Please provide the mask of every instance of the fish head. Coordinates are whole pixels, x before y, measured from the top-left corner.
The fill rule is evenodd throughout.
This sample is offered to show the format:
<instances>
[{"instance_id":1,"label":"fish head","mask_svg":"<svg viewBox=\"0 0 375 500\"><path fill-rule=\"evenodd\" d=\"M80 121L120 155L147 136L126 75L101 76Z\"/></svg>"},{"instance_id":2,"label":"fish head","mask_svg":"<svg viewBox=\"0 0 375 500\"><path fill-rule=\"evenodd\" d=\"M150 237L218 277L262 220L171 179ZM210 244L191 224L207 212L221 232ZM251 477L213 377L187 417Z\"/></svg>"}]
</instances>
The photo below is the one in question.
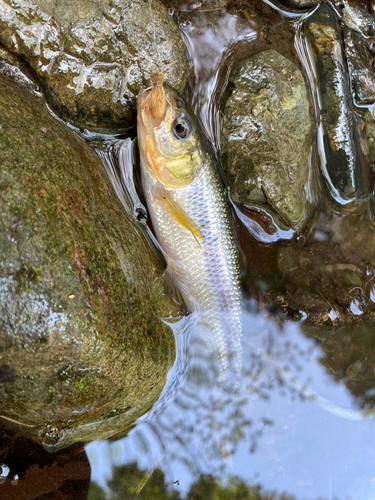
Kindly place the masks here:
<instances>
[{"instance_id":1,"label":"fish head","mask_svg":"<svg viewBox=\"0 0 375 500\"><path fill-rule=\"evenodd\" d=\"M165 187L172 189L179 189L190 184L194 179L196 173L203 161L204 154L202 149L199 126L195 117L179 94L171 87L165 86L153 87L147 91L141 91L138 96L137 111L138 140L141 158L144 165Z\"/></svg>"}]
</instances>

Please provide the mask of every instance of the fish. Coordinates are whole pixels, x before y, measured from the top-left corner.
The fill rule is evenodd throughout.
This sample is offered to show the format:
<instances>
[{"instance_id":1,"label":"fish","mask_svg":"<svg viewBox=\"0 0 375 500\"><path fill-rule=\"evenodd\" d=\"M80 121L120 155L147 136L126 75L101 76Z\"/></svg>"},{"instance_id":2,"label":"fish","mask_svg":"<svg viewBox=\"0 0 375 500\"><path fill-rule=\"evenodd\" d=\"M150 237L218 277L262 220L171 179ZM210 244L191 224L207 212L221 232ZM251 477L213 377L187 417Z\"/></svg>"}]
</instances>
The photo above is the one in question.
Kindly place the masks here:
<instances>
[{"instance_id":1,"label":"fish","mask_svg":"<svg viewBox=\"0 0 375 500\"><path fill-rule=\"evenodd\" d=\"M232 377L239 377L242 364L242 333L240 271L232 221L223 183L217 167L215 157L192 111L177 91L163 82L163 74L153 75L151 88L140 91L137 101L137 131L141 168L142 187L153 229L167 263L167 270L183 298L188 312L198 314L202 323L210 333L208 343L217 361L220 381L227 384Z\"/></svg>"}]
</instances>

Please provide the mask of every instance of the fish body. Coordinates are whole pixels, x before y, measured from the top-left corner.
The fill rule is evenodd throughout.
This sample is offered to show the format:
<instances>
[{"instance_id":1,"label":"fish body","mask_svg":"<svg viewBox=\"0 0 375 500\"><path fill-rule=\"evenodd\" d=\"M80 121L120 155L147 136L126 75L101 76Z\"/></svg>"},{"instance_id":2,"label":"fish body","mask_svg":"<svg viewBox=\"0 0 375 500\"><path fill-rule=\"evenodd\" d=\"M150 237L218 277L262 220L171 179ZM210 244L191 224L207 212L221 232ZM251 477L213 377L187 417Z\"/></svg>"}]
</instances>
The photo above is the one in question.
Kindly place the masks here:
<instances>
[{"instance_id":1,"label":"fish body","mask_svg":"<svg viewBox=\"0 0 375 500\"><path fill-rule=\"evenodd\" d=\"M141 161L142 184L147 206L155 233L166 259L169 272L175 280L189 311L199 313L200 319L210 332L209 342L216 357L220 373L224 378L230 369L238 374L241 366L242 349L241 340L241 298L238 260L232 225L221 179L217 169L214 157L202 140L198 123L183 101L173 89L165 86L166 106L164 115L155 119L143 107L145 97L138 96L138 137Z\"/></svg>"}]
</instances>

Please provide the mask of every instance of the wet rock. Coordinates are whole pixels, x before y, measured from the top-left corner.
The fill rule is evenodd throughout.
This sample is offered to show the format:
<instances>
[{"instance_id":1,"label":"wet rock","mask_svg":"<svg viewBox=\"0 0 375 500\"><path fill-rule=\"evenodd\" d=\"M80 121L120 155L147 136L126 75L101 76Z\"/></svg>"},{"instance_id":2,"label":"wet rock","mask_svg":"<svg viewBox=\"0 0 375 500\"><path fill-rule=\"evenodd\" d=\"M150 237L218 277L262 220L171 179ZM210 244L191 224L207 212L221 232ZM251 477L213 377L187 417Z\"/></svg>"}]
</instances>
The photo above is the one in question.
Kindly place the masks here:
<instances>
[{"instance_id":1,"label":"wet rock","mask_svg":"<svg viewBox=\"0 0 375 500\"><path fill-rule=\"evenodd\" d=\"M183 43L177 27L165 8L156 0L151 0L152 12L148 0L118 0L89 2L78 2L60 0L56 2L29 0L16 0L12 2L0 0L0 42L11 51L25 59L36 74L49 103L60 117L81 127L123 127L135 120L135 101L140 88L149 86L151 74L158 69L166 72L166 81L178 90L182 90L186 81L186 61Z\"/></svg>"},{"instance_id":2,"label":"wet rock","mask_svg":"<svg viewBox=\"0 0 375 500\"><path fill-rule=\"evenodd\" d=\"M366 181L357 147L357 136L355 116L352 107L352 101L348 77L342 51L337 18L335 13L329 6L322 5L306 20L304 28L308 51L310 55L307 59L312 62L313 66L310 71L314 76L315 103L318 126L318 139L321 170L332 198L342 206L355 201L361 202L365 192Z\"/></svg>"},{"instance_id":3,"label":"wet rock","mask_svg":"<svg viewBox=\"0 0 375 500\"><path fill-rule=\"evenodd\" d=\"M0 278L0 415L3 422L14 425L18 431L54 450L78 440L88 440L103 434L107 435L131 423L154 403L165 383L166 375L175 355L174 338L171 329L158 319L161 307L170 312L172 305L155 284L162 269L141 231L128 217L116 196L100 161L90 147L50 114L40 98L3 76L0 80L0 241L1 255Z\"/></svg>"},{"instance_id":4,"label":"wet rock","mask_svg":"<svg viewBox=\"0 0 375 500\"><path fill-rule=\"evenodd\" d=\"M342 10L342 19L347 27L356 31L364 37L368 38L374 35L375 31L375 19L365 10L358 6L353 6L345 0L343 2L344 7Z\"/></svg>"},{"instance_id":5,"label":"wet rock","mask_svg":"<svg viewBox=\"0 0 375 500\"><path fill-rule=\"evenodd\" d=\"M40 89L34 80L33 76L30 71L27 65L18 58L12 54L6 49L0 45L0 74L11 78L21 86L33 93L40 96Z\"/></svg>"},{"instance_id":6,"label":"wet rock","mask_svg":"<svg viewBox=\"0 0 375 500\"><path fill-rule=\"evenodd\" d=\"M375 70L373 65L374 57L359 34L349 29L346 29L344 38L345 42L345 52L350 75L350 79L356 103L359 105L364 105L373 104L375 101Z\"/></svg>"},{"instance_id":7,"label":"wet rock","mask_svg":"<svg viewBox=\"0 0 375 500\"><path fill-rule=\"evenodd\" d=\"M176 12L207 12L218 11L226 8L226 7L230 2L230 0L162 0L163 5L165 5L168 9L172 9Z\"/></svg>"},{"instance_id":8,"label":"wet rock","mask_svg":"<svg viewBox=\"0 0 375 500\"><path fill-rule=\"evenodd\" d=\"M306 193L309 188L309 156L311 136L311 122L305 84L301 73L295 65L274 50L259 53L246 60L231 77L229 87L231 92L225 105L223 123L223 131L225 138L225 169L232 199L237 203L249 206L260 204L267 205L271 213L276 211L291 226L299 231L312 212Z\"/></svg>"},{"instance_id":9,"label":"wet rock","mask_svg":"<svg viewBox=\"0 0 375 500\"><path fill-rule=\"evenodd\" d=\"M281 4L294 8L299 8L304 9L316 6L320 3L320 0L279 0Z\"/></svg>"},{"instance_id":10,"label":"wet rock","mask_svg":"<svg viewBox=\"0 0 375 500\"><path fill-rule=\"evenodd\" d=\"M370 176L370 186L369 207L369 213L374 221L375 207L375 127L374 110L364 109L361 112L362 123L361 121L361 136L360 145L362 153L364 154L369 164Z\"/></svg>"},{"instance_id":11,"label":"wet rock","mask_svg":"<svg viewBox=\"0 0 375 500\"><path fill-rule=\"evenodd\" d=\"M373 117L372 112L368 109L364 109L361 113L361 119L362 117L361 126L362 134L360 144L361 150L363 154L367 157L370 164L375 164L375 121Z\"/></svg>"}]
</instances>

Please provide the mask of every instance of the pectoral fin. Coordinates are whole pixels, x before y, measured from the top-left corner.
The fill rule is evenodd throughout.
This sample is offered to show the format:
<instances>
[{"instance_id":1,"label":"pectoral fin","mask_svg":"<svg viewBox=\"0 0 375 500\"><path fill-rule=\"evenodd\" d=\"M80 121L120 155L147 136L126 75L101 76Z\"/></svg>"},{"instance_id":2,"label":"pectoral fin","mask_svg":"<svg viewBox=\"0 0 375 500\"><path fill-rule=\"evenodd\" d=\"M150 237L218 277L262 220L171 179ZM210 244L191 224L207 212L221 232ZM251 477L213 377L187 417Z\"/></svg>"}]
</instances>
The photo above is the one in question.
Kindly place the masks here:
<instances>
[{"instance_id":1,"label":"pectoral fin","mask_svg":"<svg viewBox=\"0 0 375 500\"><path fill-rule=\"evenodd\" d=\"M178 223L184 228L191 233L199 247L200 245L200 241L204 241L204 238L196 224L182 208L173 198L170 192L166 189L161 184L157 184L155 188L154 196L160 206Z\"/></svg>"}]
</instances>

